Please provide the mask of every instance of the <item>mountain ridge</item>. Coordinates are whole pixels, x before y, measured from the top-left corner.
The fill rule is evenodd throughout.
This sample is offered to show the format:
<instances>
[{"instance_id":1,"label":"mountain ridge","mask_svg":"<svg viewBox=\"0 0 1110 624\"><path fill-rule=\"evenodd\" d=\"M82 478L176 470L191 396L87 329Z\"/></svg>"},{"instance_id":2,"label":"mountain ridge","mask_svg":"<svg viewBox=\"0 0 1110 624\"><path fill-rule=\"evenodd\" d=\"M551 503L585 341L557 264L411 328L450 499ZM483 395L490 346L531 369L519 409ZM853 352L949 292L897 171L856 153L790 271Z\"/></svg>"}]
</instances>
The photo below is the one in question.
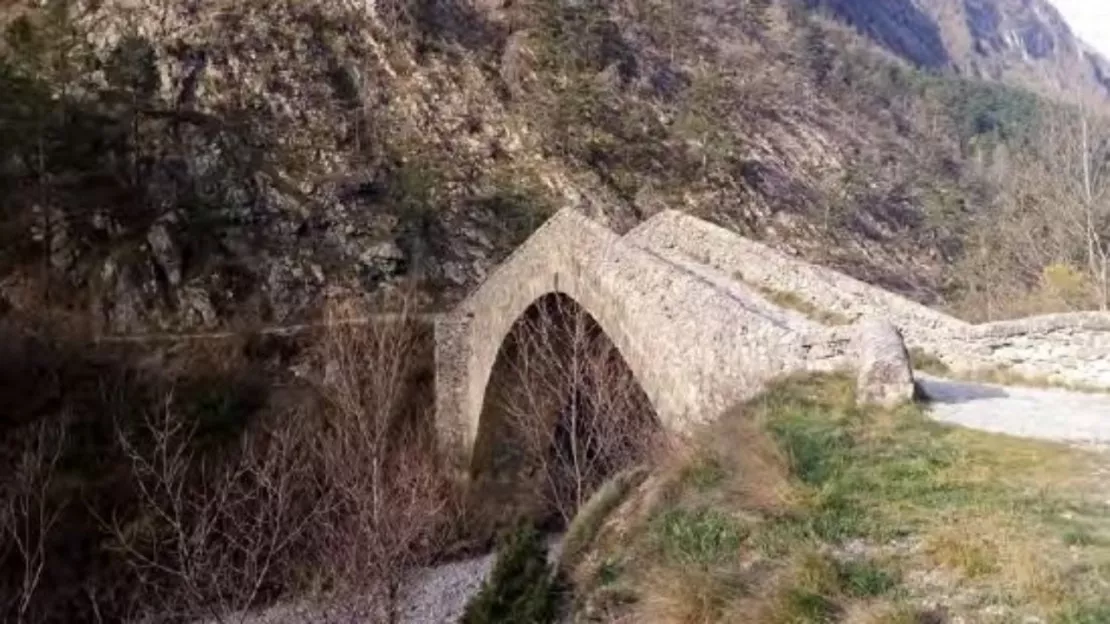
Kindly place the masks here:
<instances>
[{"instance_id":1,"label":"mountain ridge","mask_svg":"<svg viewBox=\"0 0 1110 624\"><path fill-rule=\"evenodd\" d=\"M1110 104L1110 61L1076 35L1059 10L1047 0L885 0L878 2L851 0L807 0L807 5L851 26L876 43L915 65L936 70L952 69L966 76L1005 82L1056 96L1074 97L1080 95L1092 102Z\"/></svg>"}]
</instances>

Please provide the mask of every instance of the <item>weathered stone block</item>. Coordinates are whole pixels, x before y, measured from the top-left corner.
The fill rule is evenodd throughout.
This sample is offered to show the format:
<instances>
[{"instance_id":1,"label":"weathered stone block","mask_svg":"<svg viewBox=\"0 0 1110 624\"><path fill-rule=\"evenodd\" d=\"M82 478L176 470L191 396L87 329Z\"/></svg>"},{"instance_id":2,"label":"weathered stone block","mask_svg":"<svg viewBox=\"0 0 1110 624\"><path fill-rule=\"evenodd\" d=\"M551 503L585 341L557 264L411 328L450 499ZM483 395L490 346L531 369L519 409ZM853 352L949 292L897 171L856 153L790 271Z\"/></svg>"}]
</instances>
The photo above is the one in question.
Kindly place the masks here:
<instances>
[{"instance_id":1,"label":"weathered stone block","mask_svg":"<svg viewBox=\"0 0 1110 624\"><path fill-rule=\"evenodd\" d=\"M856 355L858 367L857 394L860 404L890 407L912 400L914 393L914 381L909 355L900 332L888 319L871 317L860 321L855 327L853 351Z\"/></svg>"}]
</instances>

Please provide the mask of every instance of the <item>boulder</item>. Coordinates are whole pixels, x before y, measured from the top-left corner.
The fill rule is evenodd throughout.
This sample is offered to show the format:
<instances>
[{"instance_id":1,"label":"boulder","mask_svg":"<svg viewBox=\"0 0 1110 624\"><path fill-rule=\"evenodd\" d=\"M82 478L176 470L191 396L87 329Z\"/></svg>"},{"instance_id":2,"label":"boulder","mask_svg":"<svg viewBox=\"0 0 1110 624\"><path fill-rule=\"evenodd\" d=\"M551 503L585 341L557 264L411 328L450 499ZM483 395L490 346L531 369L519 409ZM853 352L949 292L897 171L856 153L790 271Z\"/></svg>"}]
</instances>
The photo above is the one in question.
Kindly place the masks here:
<instances>
[{"instance_id":1,"label":"boulder","mask_svg":"<svg viewBox=\"0 0 1110 624\"><path fill-rule=\"evenodd\" d=\"M853 335L853 349L858 367L857 388L858 402L862 405L875 405L885 407L892 407L913 400L915 386L910 358L901 333L895 325L885 318L865 318L855 325Z\"/></svg>"},{"instance_id":2,"label":"boulder","mask_svg":"<svg viewBox=\"0 0 1110 624\"><path fill-rule=\"evenodd\" d=\"M362 265L371 272L372 276L376 278L387 278L395 276L401 272L406 259L404 251L393 241L381 241L367 247L361 254L359 259Z\"/></svg>"}]
</instances>

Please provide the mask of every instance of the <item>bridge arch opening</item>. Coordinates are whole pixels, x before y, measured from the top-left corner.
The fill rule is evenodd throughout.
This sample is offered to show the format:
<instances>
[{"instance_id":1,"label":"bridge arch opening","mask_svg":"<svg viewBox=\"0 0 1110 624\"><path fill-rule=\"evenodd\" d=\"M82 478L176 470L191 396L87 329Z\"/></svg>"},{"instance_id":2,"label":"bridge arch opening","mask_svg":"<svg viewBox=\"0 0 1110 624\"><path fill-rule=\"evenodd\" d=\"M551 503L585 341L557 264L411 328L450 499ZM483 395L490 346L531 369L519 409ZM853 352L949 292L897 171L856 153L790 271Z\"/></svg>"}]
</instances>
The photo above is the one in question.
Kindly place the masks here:
<instances>
[{"instance_id":1,"label":"bridge arch opening","mask_svg":"<svg viewBox=\"0 0 1110 624\"><path fill-rule=\"evenodd\" d=\"M552 293L535 300L515 322L501 345L487 384L471 464L472 481L485 505L495 505L503 519L517 514L557 524L565 524L607 478L649 457L663 441L663 433L653 405L616 346L589 312L566 294Z\"/></svg>"}]
</instances>

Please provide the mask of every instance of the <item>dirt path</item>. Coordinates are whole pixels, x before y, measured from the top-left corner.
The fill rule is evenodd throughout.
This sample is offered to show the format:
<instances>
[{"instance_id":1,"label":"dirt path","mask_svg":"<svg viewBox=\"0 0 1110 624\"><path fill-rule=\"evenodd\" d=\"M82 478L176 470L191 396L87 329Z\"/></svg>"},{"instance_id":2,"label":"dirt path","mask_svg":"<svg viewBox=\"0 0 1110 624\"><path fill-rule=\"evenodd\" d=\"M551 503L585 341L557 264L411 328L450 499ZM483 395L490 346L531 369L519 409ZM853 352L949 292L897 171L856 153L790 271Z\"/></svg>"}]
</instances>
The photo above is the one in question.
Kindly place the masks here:
<instances>
[{"instance_id":1,"label":"dirt path","mask_svg":"<svg viewBox=\"0 0 1110 624\"><path fill-rule=\"evenodd\" d=\"M981 383L957 381L919 374L918 382L932 402L930 413L936 420L985 431L1110 449L1110 395L1085 393L1056 389L1043 389L1001 386Z\"/></svg>"}]
</instances>

